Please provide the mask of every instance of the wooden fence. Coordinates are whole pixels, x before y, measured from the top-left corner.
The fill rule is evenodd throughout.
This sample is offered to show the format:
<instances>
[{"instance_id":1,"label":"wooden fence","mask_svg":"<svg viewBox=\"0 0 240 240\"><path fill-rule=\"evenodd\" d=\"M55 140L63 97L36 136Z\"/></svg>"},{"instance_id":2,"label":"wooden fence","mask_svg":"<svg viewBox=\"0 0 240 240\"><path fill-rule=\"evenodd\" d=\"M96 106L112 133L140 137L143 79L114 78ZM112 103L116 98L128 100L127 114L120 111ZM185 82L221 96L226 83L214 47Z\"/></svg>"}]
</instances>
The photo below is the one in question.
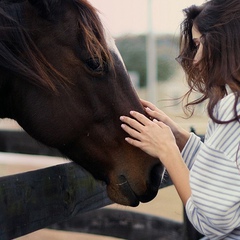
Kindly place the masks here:
<instances>
[{"instance_id":1,"label":"wooden fence","mask_svg":"<svg viewBox=\"0 0 240 240\"><path fill-rule=\"evenodd\" d=\"M86 171L73 163L66 163L47 168L4 177L0 177L0 204L1 208L0 217L0 240L9 240L46 227L54 229L69 231L81 232L112 236L132 240L130 239L174 240L172 239L195 240L199 239L202 235L195 231L185 217L184 224L145 214L136 213L129 211L123 211L111 209L98 209L112 203L107 196L105 184L96 180ZM31 138L25 132L19 131L0 131L0 152L5 152L46 155L51 156L60 156L59 152L41 145ZM163 187L171 185L170 178L165 184Z\"/></svg>"}]
</instances>

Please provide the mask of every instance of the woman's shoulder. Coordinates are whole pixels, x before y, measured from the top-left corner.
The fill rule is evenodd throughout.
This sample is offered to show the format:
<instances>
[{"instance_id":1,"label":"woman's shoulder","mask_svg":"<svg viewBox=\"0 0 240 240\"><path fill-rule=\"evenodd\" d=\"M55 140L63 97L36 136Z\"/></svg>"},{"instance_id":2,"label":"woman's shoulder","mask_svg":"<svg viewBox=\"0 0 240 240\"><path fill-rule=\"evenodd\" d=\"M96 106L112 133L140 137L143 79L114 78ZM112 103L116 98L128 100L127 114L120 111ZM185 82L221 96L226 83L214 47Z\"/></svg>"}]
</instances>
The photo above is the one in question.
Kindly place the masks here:
<instances>
[{"instance_id":1,"label":"woman's shoulder","mask_svg":"<svg viewBox=\"0 0 240 240\"><path fill-rule=\"evenodd\" d=\"M216 112L218 116L218 120L223 121L227 121L233 119L235 116L234 107L235 109L236 96L234 93L230 93L220 100L219 103L216 108ZM240 112L240 98L238 98L237 107L236 105L238 114L239 116Z\"/></svg>"},{"instance_id":2,"label":"woman's shoulder","mask_svg":"<svg viewBox=\"0 0 240 240\"><path fill-rule=\"evenodd\" d=\"M235 103L236 99L236 95L234 93L230 93L220 100L219 105L222 108L229 109L229 107L233 107ZM238 97L238 109L240 106L240 100Z\"/></svg>"},{"instance_id":3,"label":"woman's shoulder","mask_svg":"<svg viewBox=\"0 0 240 240\"><path fill-rule=\"evenodd\" d=\"M218 120L224 122L228 123L222 124L211 121L208 127L205 140L205 144L209 147L223 154L228 159L230 159L235 162L237 158L240 158L239 149L240 123L236 120L229 122L226 122L236 118L235 115L234 108L236 99L235 94L229 94L220 101L216 107L215 112ZM240 112L240 101L238 98L237 110L239 116ZM238 154L236 157L236 153Z\"/></svg>"}]
</instances>

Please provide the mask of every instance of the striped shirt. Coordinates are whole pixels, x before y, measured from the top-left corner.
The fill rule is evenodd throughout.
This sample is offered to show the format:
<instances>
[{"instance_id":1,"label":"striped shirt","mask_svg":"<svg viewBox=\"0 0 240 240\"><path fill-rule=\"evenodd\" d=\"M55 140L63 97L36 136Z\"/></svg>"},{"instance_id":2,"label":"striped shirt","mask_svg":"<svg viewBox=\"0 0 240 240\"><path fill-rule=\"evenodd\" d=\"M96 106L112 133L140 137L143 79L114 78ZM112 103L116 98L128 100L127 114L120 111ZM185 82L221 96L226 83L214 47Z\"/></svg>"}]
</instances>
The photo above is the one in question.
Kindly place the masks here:
<instances>
[{"instance_id":1,"label":"striped shirt","mask_svg":"<svg viewBox=\"0 0 240 240\"><path fill-rule=\"evenodd\" d=\"M233 239L240 239L240 123L236 121L226 124L218 124L209 119L209 122L204 143L201 142L199 137L193 134L191 136L183 150L182 155L185 162L190 170L190 184L192 193L186 204L186 212L189 219L195 228L205 236L205 239L215 240L216 239L224 239L228 240ZM215 109L215 116L222 121L231 120L234 116L233 107L235 98L233 94L229 94L221 100ZM237 108L240 115L240 99Z\"/></svg>"}]
</instances>

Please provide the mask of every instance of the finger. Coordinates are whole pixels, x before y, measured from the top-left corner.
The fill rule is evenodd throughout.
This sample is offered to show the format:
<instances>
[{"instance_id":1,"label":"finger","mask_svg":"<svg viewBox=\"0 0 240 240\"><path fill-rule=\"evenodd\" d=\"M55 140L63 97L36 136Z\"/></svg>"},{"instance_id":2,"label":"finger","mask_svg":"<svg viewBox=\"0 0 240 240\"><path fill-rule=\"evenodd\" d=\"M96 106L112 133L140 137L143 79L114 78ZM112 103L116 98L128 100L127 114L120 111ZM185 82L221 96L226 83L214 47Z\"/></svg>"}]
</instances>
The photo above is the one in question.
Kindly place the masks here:
<instances>
[{"instance_id":1,"label":"finger","mask_svg":"<svg viewBox=\"0 0 240 240\"><path fill-rule=\"evenodd\" d=\"M141 136L141 134L137 130L132 128L125 124L121 124L122 129L132 137L136 139L140 140Z\"/></svg>"},{"instance_id":2,"label":"finger","mask_svg":"<svg viewBox=\"0 0 240 240\"><path fill-rule=\"evenodd\" d=\"M136 147L141 148L141 142L137 140L133 139L129 137L126 137L125 140L130 144Z\"/></svg>"},{"instance_id":3,"label":"finger","mask_svg":"<svg viewBox=\"0 0 240 240\"><path fill-rule=\"evenodd\" d=\"M157 120L158 119L153 119L153 122L156 123L159 127L164 128L164 127L168 127L166 124L161 121Z\"/></svg>"},{"instance_id":4,"label":"finger","mask_svg":"<svg viewBox=\"0 0 240 240\"><path fill-rule=\"evenodd\" d=\"M132 116L139 122L143 124L141 125L145 125L144 126L149 124L150 122L151 124L151 120L144 115L138 112L134 111L130 111L131 116Z\"/></svg>"},{"instance_id":5,"label":"finger","mask_svg":"<svg viewBox=\"0 0 240 240\"><path fill-rule=\"evenodd\" d=\"M153 110L156 108L155 105L148 101L141 99L140 100L142 104L145 108L147 107Z\"/></svg>"},{"instance_id":6,"label":"finger","mask_svg":"<svg viewBox=\"0 0 240 240\"><path fill-rule=\"evenodd\" d=\"M137 131L141 132L143 125L139 122L132 118L126 116L122 116L121 115L120 120L128 125L132 128L136 129Z\"/></svg>"},{"instance_id":7,"label":"finger","mask_svg":"<svg viewBox=\"0 0 240 240\"><path fill-rule=\"evenodd\" d=\"M149 117L159 119L157 120L161 120L161 116L159 112L154 111L147 107L146 109L146 113L147 113Z\"/></svg>"},{"instance_id":8,"label":"finger","mask_svg":"<svg viewBox=\"0 0 240 240\"><path fill-rule=\"evenodd\" d=\"M167 115L162 111L158 109L157 111L154 111L148 108L146 108L146 112L151 118L155 118L160 121L165 122L166 120Z\"/></svg>"}]
</instances>

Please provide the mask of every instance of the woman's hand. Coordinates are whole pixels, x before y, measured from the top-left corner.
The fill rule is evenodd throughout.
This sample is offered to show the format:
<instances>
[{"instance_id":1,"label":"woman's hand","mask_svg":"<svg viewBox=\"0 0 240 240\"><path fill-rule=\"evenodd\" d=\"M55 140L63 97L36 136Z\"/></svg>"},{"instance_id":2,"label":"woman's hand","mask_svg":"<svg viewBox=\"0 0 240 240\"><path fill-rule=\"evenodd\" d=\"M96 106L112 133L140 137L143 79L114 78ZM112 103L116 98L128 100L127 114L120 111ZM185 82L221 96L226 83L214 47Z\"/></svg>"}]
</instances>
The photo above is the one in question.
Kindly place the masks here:
<instances>
[{"instance_id":1,"label":"woman's hand","mask_svg":"<svg viewBox=\"0 0 240 240\"><path fill-rule=\"evenodd\" d=\"M141 99L141 102L147 114L150 118L151 119L156 119L161 122L165 124L170 127L173 134L175 136L176 142L181 152L186 143L190 136L190 133L182 128L178 125L168 116L162 111L155 106L155 105L150 102Z\"/></svg>"},{"instance_id":2,"label":"woman's hand","mask_svg":"<svg viewBox=\"0 0 240 240\"><path fill-rule=\"evenodd\" d=\"M158 157L163 163L165 165L164 161L171 151L179 151L176 144L175 138L172 132L170 127L163 123L155 119L151 120L142 114L134 111L129 112L133 118L128 117L124 116L120 116L120 120L124 123L120 126L132 137L126 137L126 141L132 145L137 147L141 149L150 155L154 157Z\"/></svg>"},{"instance_id":3,"label":"woman's hand","mask_svg":"<svg viewBox=\"0 0 240 240\"><path fill-rule=\"evenodd\" d=\"M145 100L141 99L141 102L143 106L144 107L146 112L150 117L150 118L155 119L164 123L170 127L175 137L176 134L177 135L180 130L180 127L169 117L162 111L159 109L153 104L152 103Z\"/></svg>"},{"instance_id":4,"label":"woman's hand","mask_svg":"<svg viewBox=\"0 0 240 240\"><path fill-rule=\"evenodd\" d=\"M121 115L120 120L124 123L120 126L132 137L127 137L126 141L132 145L137 147L141 149L150 155L159 158L167 170L175 186L184 205L185 205L191 194L191 190L189 182L189 171L184 162L182 158L178 147L176 144L175 138L172 132L170 127L154 118L152 121L142 114L134 111L129 112L133 118L122 116ZM154 113L152 116L156 115Z\"/></svg>"}]
</instances>

